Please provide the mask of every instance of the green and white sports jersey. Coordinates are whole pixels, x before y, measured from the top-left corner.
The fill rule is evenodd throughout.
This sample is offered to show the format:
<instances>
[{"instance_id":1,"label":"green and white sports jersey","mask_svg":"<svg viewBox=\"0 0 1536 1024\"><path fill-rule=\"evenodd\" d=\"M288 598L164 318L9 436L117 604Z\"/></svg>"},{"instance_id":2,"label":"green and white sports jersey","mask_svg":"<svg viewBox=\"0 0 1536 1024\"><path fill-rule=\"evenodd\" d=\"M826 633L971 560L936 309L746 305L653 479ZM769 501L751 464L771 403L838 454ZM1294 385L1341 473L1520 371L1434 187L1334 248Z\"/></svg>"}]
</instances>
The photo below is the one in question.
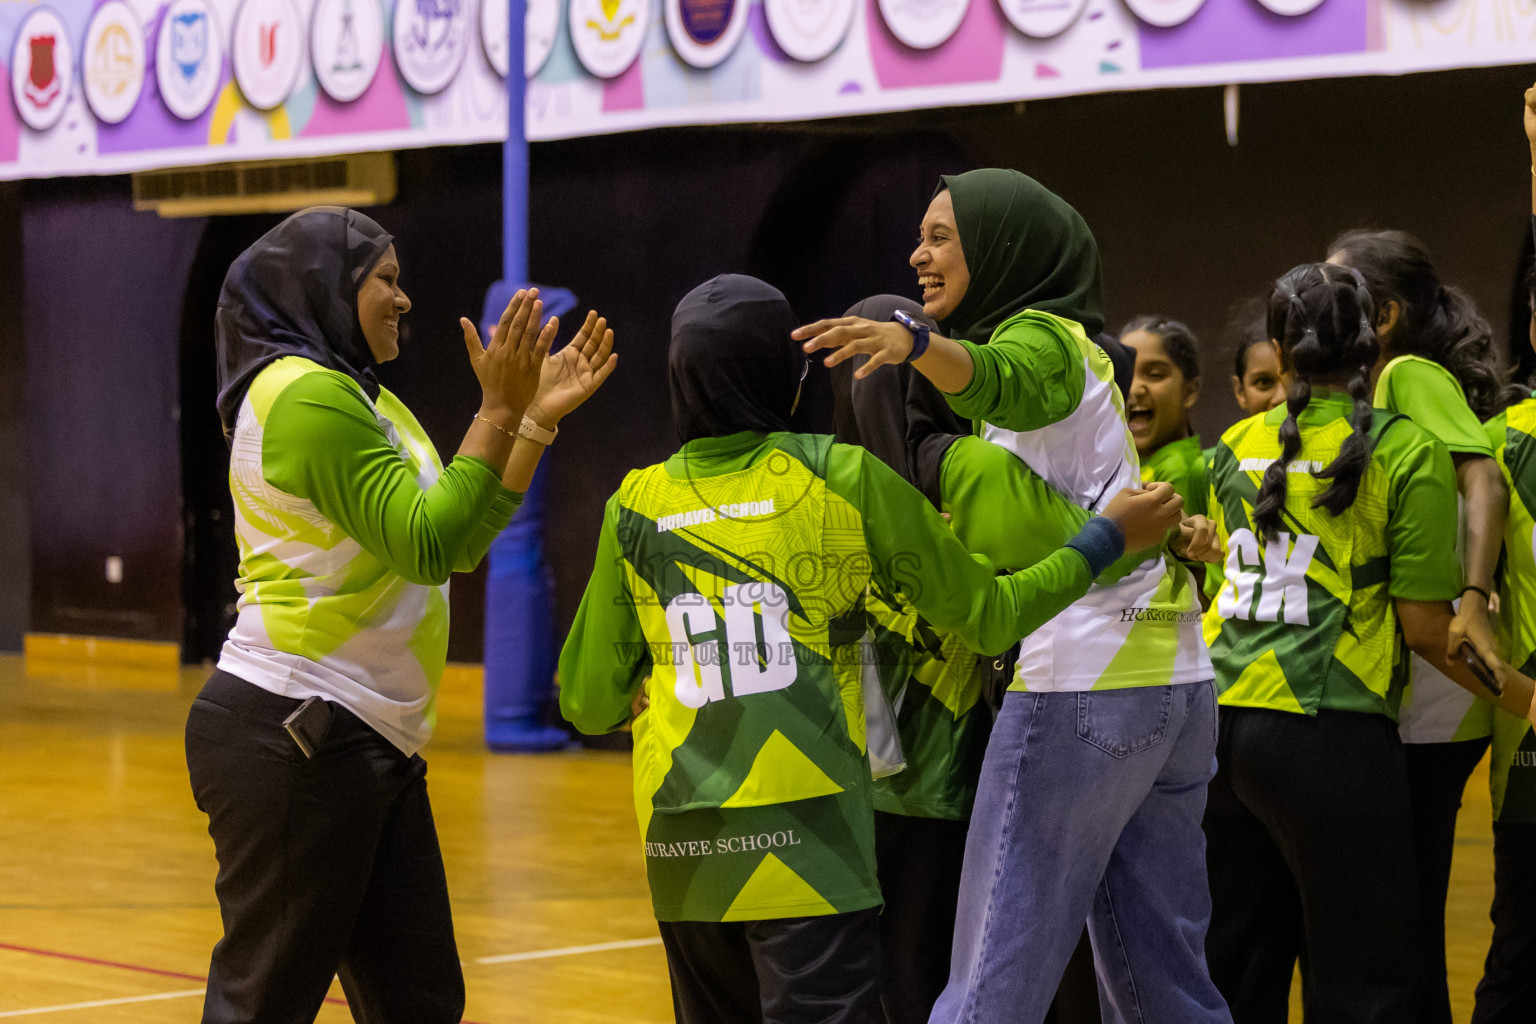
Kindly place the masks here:
<instances>
[{"instance_id":1,"label":"green and white sports jersey","mask_svg":"<svg viewBox=\"0 0 1536 1024\"><path fill-rule=\"evenodd\" d=\"M1099 511L1120 489L1139 485L1140 468L1109 359L1075 322L1029 309L1001 324L985 347L962 341L975 365L972 383L958 395L946 396L957 413L981 422L980 436L1014 454L1062 495L1088 510ZM1096 584L1082 600L1023 641L1013 690L1074 691L1192 683L1211 679L1212 669L1200 632L1200 602L1192 574L1176 560L1158 551L1137 568L1111 583ZM1021 516L1012 525L1016 531L1031 528ZM992 514L1009 516L1006 505Z\"/></svg>"},{"instance_id":2,"label":"green and white sports jersey","mask_svg":"<svg viewBox=\"0 0 1536 1024\"><path fill-rule=\"evenodd\" d=\"M219 659L219 667L257 686L288 697L318 696L341 703L407 754L424 745L434 721L434 698L447 659L449 574L474 568L520 503L483 460L459 456L445 471L424 431L409 411L386 389L372 403L353 379L298 356L270 363L255 377L241 405L232 442L230 477L240 558L238 618Z\"/></svg>"},{"instance_id":3,"label":"green and white sports jersey","mask_svg":"<svg viewBox=\"0 0 1536 1024\"><path fill-rule=\"evenodd\" d=\"M1280 455L1279 429L1288 414L1285 405L1238 423L1223 436L1209 470L1211 485L1210 513L1227 554L1225 571L1204 621L1222 704L1312 714L1324 709L1396 715L1406 665L1393 600L1438 601L1454 598L1462 578L1454 553L1456 479L1446 447L1405 418L1378 411L1372 430L1374 449L1353 504L1337 518L1311 504L1329 485L1312 474L1331 463L1350 434L1353 400L1345 393L1317 388L1299 418L1301 449L1289 465L1284 518L1287 528L1271 541L1259 537L1251 517L1262 476Z\"/></svg>"},{"instance_id":4,"label":"green and white sports jersey","mask_svg":"<svg viewBox=\"0 0 1536 1024\"><path fill-rule=\"evenodd\" d=\"M1419 356L1402 356L1389 361L1378 380L1374 398L1375 406L1409 416L1415 423L1444 443L1453 455L1489 456L1493 455L1483 428L1469 407L1462 386L1445 367ZM1493 732L1494 705L1480 700L1419 657L1411 654L1408 682L1403 694L1399 722L1399 734L1405 743L1440 743L1485 737ZM1465 515L1458 519L1457 552L1461 558Z\"/></svg>"},{"instance_id":5,"label":"green and white sports jersey","mask_svg":"<svg viewBox=\"0 0 1536 1024\"><path fill-rule=\"evenodd\" d=\"M1170 483L1185 500L1185 515L1206 515L1208 490L1206 454L1201 447L1198 435L1192 435L1169 443L1156 450L1140 466L1140 479L1145 484L1162 481Z\"/></svg>"},{"instance_id":6,"label":"green and white sports jersey","mask_svg":"<svg viewBox=\"0 0 1536 1024\"><path fill-rule=\"evenodd\" d=\"M1504 550L1499 609L1494 621L1498 639L1508 662L1528 676L1536 672L1536 395L1515 405L1488 421L1486 431L1511 496L1504 534ZM1529 721L1495 708L1490 773L1494 820L1529 824L1536 823L1536 736Z\"/></svg>"},{"instance_id":7,"label":"green and white sports jersey","mask_svg":"<svg viewBox=\"0 0 1536 1024\"><path fill-rule=\"evenodd\" d=\"M665 463L631 473L607 505L595 566L560 660L561 710L582 732L608 732L630 720L632 698L648 676L649 707L634 720L634 795L656 916L662 920L754 920L848 912L879 904L860 664L866 585L907 594L926 620L982 650L998 651L1087 592L1092 571L1084 554L1062 547L1027 572L998 578L990 561L969 554L922 495L866 451L807 435L742 433L693 441Z\"/></svg>"}]
</instances>

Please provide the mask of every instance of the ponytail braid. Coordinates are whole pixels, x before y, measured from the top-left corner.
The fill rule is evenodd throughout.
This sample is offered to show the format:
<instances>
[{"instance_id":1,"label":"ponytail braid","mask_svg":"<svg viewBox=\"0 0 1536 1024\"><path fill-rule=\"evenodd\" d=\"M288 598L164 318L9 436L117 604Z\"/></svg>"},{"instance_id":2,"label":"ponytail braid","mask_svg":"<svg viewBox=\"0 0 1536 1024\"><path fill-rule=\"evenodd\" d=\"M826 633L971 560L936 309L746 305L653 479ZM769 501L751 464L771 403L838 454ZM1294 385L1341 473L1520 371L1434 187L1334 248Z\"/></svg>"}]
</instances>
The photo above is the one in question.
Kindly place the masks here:
<instances>
[{"instance_id":1,"label":"ponytail braid","mask_svg":"<svg viewBox=\"0 0 1536 1024\"><path fill-rule=\"evenodd\" d=\"M1291 289L1286 295L1280 331L1273 331L1276 318L1273 302L1270 317L1272 333L1289 340L1299 329L1301 335L1285 346L1293 365L1297 367L1294 382L1287 396L1287 415L1280 428L1281 455L1266 470L1256 497L1253 514L1253 522L1259 534L1268 539L1275 538L1283 524L1283 512L1288 489L1288 466L1301 449L1299 418L1310 402L1311 384L1303 369L1314 363L1322 349L1314 326L1306 325L1307 311L1300 294Z\"/></svg>"},{"instance_id":2,"label":"ponytail braid","mask_svg":"<svg viewBox=\"0 0 1536 1024\"><path fill-rule=\"evenodd\" d=\"M1253 521L1259 535L1267 539L1274 539L1283 524L1283 513L1288 487L1287 473L1289 464L1299 452L1301 445L1298 417L1311 401L1311 383L1298 375L1287 397L1287 416L1280 428L1278 436L1282 447L1280 456L1267 468L1256 497L1253 514Z\"/></svg>"},{"instance_id":3,"label":"ponytail braid","mask_svg":"<svg viewBox=\"0 0 1536 1024\"><path fill-rule=\"evenodd\" d=\"M1348 509L1356 499L1360 480L1369 464L1374 446L1370 435L1374 422L1373 404L1369 390L1369 374L1379 355L1379 346L1370 322L1370 313L1374 305L1360 273L1352 271L1356 283L1354 303L1359 311L1358 329L1347 358L1358 369L1348 385L1355 402L1351 420L1352 432L1341 447L1339 455L1326 467L1315 474L1318 478L1331 480L1330 486L1313 501L1313 508L1322 508L1335 517Z\"/></svg>"},{"instance_id":4,"label":"ponytail braid","mask_svg":"<svg viewBox=\"0 0 1536 1024\"><path fill-rule=\"evenodd\" d=\"M1360 274L1352 270L1321 264L1299 266L1282 278L1271 300L1268 323L1294 373L1295 381L1287 399L1287 416L1280 428L1281 456L1265 470L1256 498L1252 518L1256 531L1265 539L1274 539L1282 528L1289 467L1302 447L1298 419L1310 402L1313 376L1353 370L1348 388L1354 400L1350 434L1336 458L1314 477L1332 481L1326 490L1311 503L1337 517L1352 505L1374 449L1371 434L1374 417L1369 391L1369 374L1380 352L1371 324L1373 302Z\"/></svg>"}]
</instances>

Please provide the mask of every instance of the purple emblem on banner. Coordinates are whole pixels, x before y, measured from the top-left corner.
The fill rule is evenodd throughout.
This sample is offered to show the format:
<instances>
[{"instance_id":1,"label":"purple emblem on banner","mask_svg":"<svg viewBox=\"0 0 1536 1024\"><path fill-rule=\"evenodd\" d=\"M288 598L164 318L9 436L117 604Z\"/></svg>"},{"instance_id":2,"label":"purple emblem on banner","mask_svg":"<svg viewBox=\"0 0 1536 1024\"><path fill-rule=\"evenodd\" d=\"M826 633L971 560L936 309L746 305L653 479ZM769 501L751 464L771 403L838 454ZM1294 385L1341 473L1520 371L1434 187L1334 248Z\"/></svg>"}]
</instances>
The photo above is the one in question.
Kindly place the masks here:
<instances>
[{"instance_id":1,"label":"purple emblem on banner","mask_svg":"<svg viewBox=\"0 0 1536 1024\"><path fill-rule=\"evenodd\" d=\"M1310 14L1293 17L1276 15L1252 0L1209 0L1188 22L1166 29L1138 23L1142 69L1151 69L1367 52L1371 0L1326 0Z\"/></svg>"}]
</instances>

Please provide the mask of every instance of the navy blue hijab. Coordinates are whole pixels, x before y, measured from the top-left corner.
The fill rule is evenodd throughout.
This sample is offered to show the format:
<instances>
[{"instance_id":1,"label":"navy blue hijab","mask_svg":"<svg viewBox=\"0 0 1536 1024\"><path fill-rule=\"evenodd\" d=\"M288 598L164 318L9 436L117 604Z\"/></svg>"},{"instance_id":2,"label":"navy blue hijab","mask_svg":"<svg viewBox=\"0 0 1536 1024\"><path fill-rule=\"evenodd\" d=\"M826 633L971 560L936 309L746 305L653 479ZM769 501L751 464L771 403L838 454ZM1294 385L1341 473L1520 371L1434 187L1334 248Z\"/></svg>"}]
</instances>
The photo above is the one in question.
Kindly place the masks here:
<instances>
[{"instance_id":1,"label":"navy blue hijab","mask_svg":"<svg viewBox=\"0 0 1536 1024\"><path fill-rule=\"evenodd\" d=\"M379 395L374 360L362 332L357 309L357 291L394 239L375 222L361 213L341 207L314 207L295 213L254 243L230 266L221 291L215 324L218 359L218 410L227 439L232 438L240 406L253 379L268 363L295 354L354 378L372 400Z\"/></svg>"},{"instance_id":2,"label":"navy blue hijab","mask_svg":"<svg viewBox=\"0 0 1536 1024\"><path fill-rule=\"evenodd\" d=\"M671 397L675 425L682 443L744 431L764 433L789 430L795 400L809 360L790 334L799 325L787 300L779 290L756 278L743 275L720 275L691 290L674 310L668 359Z\"/></svg>"}]
</instances>

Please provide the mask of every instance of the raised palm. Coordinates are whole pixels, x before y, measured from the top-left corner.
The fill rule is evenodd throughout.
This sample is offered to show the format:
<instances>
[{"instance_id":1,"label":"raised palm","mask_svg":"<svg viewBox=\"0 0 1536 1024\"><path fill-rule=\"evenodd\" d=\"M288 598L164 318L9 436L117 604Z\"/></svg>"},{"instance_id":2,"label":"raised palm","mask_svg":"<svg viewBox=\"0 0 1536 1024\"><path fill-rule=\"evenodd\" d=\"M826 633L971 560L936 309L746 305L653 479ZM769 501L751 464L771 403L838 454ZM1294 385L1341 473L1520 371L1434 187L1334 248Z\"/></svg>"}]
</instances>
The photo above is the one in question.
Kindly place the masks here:
<instances>
[{"instance_id":1,"label":"raised palm","mask_svg":"<svg viewBox=\"0 0 1536 1024\"><path fill-rule=\"evenodd\" d=\"M606 319L590 311L576 337L557 353L544 360L537 393L529 407L528 414L548 429L578 407L597 390L613 371L619 358L613 352L614 333L607 326Z\"/></svg>"},{"instance_id":2,"label":"raised palm","mask_svg":"<svg viewBox=\"0 0 1536 1024\"><path fill-rule=\"evenodd\" d=\"M1536 85L1525 92L1525 102L1523 118L1525 131L1531 146L1533 153L1536 153Z\"/></svg>"}]
</instances>

